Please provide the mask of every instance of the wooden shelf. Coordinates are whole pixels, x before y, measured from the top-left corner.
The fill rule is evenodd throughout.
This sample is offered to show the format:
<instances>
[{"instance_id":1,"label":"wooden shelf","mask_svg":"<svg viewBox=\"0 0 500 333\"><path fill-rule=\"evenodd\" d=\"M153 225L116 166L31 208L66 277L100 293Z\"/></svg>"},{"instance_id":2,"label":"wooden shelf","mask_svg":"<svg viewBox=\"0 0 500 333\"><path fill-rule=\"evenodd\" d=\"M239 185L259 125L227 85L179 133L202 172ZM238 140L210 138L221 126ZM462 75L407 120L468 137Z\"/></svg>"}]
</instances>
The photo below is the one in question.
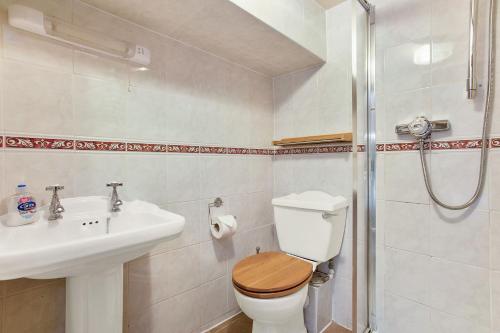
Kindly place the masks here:
<instances>
[{"instance_id":1,"label":"wooden shelf","mask_svg":"<svg viewBox=\"0 0 500 333\"><path fill-rule=\"evenodd\" d=\"M300 145L313 144L331 143L344 142L352 142L352 133L340 133L323 135L300 137L286 138L279 140L273 141L273 145L278 146Z\"/></svg>"}]
</instances>

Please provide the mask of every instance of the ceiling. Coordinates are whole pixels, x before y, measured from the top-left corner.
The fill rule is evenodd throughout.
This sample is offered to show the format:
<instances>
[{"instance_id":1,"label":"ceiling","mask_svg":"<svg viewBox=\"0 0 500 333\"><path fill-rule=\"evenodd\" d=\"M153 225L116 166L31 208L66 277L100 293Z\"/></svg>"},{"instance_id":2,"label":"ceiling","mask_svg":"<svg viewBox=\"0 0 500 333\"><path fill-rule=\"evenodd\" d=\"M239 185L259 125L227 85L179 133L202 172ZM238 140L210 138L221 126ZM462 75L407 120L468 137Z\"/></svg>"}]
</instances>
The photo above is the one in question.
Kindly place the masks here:
<instances>
[{"instance_id":1,"label":"ceiling","mask_svg":"<svg viewBox=\"0 0 500 333\"><path fill-rule=\"evenodd\" d=\"M328 9L333 7L346 0L316 0L326 9Z\"/></svg>"},{"instance_id":2,"label":"ceiling","mask_svg":"<svg viewBox=\"0 0 500 333\"><path fill-rule=\"evenodd\" d=\"M155 31L176 39L268 75L274 76L324 63L318 56L267 25L231 2L226 0L147 0L148 5L144 7L144 1L138 0L82 0L86 3Z\"/></svg>"}]
</instances>

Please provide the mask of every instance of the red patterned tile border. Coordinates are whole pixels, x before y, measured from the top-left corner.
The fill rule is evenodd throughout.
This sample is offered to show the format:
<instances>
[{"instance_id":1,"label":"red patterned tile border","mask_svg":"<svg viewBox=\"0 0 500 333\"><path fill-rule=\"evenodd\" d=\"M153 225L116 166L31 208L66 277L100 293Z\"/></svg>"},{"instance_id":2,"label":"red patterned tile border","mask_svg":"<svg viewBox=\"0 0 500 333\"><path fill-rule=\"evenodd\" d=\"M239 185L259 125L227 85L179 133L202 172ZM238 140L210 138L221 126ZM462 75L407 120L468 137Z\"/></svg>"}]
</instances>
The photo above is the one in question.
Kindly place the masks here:
<instances>
[{"instance_id":1,"label":"red patterned tile border","mask_svg":"<svg viewBox=\"0 0 500 333\"><path fill-rule=\"evenodd\" d=\"M200 149L200 153L209 154L226 154L227 150L225 147L217 147L205 146L201 146Z\"/></svg>"},{"instance_id":2,"label":"red patterned tile border","mask_svg":"<svg viewBox=\"0 0 500 333\"><path fill-rule=\"evenodd\" d=\"M490 143L490 147L493 148L500 148L500 138L492 138Z\"/></svg>"},{"instance_id":3,"label":"red patterned tile border","mask_svg":"<svg viewBox=\"0 0 500 333\"><path fill-rule=\"evenodd\" d=\"M167 152L172 153L199 153L200 151L200 146L182 145L168 145L167 148Z\"/></svg>"},{"instance_id":4,"label":"red patterned tile border","mask_svg":"<svg viewBox=\"0 0 500 333\"><path fill-rule=\"evenodd\" d=\"M122 142L113 142L97 141L77 140L75 144L75 149L85 151L126 151L126 144Z\"/></svg>"},{"instance_id":5,"label":"red patterned tile border","mask_svg":"<svg viewBox=\"0 0 500 333\"><path fill-rule=\"evenodd\" d=\"M130 143L94 140L76 140L53 138L37 138L17 136L0 136L0 147L11 148L45 149L64 150L97 151L120 151L158 153L218 154L241 155L261 155L265 156L274 155L308 154L329 153L339 153L352 152L352 145L323 145L304 147L296 147L261 149L257 148L233 147L224 147L208 146L146 143ZM444 150L477 149L481 148L482 143L482 139L465 139L463 140L441 141L434 141L430 144L426 142L425 149ZM393 142L395 143L377 144L376 148L378 152L385 152L414 151L419 149L418 142ZM493 138L485 144L492 148L500 148L500 138ZM364 145L358 145L357 152L366 152L366 146Z\"/></svg>"},{"instance_id":6,"label":"red patterned tile border","mask_svg":"<svg viewBox=\"0 0 500 333\"><path fill-rule=\"evenodd\" d=\"M139 143L127 143L127 151L136 152L166 152L167 150L167 145L165 144L159 144Z\"/></svg>"},{"instance_id":7,"label":"red patterned tile border","mask_svg":"<svg viewBox=\"0 0 500 333\"><path fill-rule=\"evenodd\" d=\"M42 149L69 150L74 149L74 140L63 139L43 138L19 137L13 137L7 136L5 139L5 143L7 148L19 148L38 149Z\"/></svg>"},{"instance_id":8,"label":"red patterned tile border","mask_svg":"<svg viewBox=\"0 0 500 333\"><path fill-rule=\"evenodd\" d=\"M410 142L412 143L395 143L385 144L385 151L409 151L418 150L419 148L419 144L415 142Z\"/></svg>"},{"instance_id":9,"label":"red patterned tile border","mask_svg":"<svg viewBox=\"0 0 500 333\"><path fill-rule=\"evenodd\" d=\"M482 140L480 139L475 139L471 140L467 140L445 141L438 141L432 142L431 147L431 149L436 150L441 150L468 149L481 148L482 146ZM488 141L486 144L487 144L488 147Z\"/></svg>"},{"instance_id":10,"label":"red patterned tile border","mask_svg":"<svg viewBox=\"0 0 500 333\"><path fill-rule=\"evenodd\" d=\"M274 150L272 149L249 149L249 154L256 155L274 155Z\"/></svg>"},{"instance_id":11,"label":"red patterned tile border","mask_svg":"<svg viewBox=\"0 0 500 333\"><path fill-rule=\"evenodd\" d=\"M245 148L230 147L228 148L227 149L227 154L236 155L249 154L249 149Z\"/></svg>"}]
</instances>

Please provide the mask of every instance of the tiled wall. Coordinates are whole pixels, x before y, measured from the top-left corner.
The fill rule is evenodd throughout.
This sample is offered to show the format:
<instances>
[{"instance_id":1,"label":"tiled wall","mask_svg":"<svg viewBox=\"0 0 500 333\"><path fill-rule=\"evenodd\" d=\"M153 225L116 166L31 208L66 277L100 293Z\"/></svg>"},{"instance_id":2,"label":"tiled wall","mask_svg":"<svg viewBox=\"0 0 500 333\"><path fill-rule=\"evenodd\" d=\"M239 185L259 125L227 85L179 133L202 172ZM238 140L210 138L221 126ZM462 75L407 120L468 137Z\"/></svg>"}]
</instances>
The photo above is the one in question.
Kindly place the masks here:
<instances>
[{"instance_id":1,"label":"tiled wall","mask_svg":"<svg viewBox=\"0 0 500 333\"><path fill-rule=\"evenodd\" d=\"M404 145L388 145L378 155L377 195L378 199L378 235L377 256L378 260L379 331L386 333L406 332L427 332L432 333L457 332L500 333L500 280L499 223L500 197L498 177L500 173L500 150L490 149L488 174L484 190L479 202L465 211L454 212L437 207L429 197L425 188L418 153L411 144L408 151L396 151L408 148ZM434 135L435 140L465 140L458 144L435 145L432 153L427 155L433 185L437 196L446 202L455 204L464 202L473 194L478 175L480 142L467 140L480 138L483 112L485 65L484 52L487 15L484 9L489 1L480 1L479 43L482 54L479 61L482 87L476 101L468 101L465 97L465 88L468 34L469 0L377 0L377 138L379 142L400 142L409 140L397 137L394 131L395 124L407 121L418 115L424 114L433 119L450 119L452 131ZM500 133L498 106L493 109L491 137L498 137ZM496 139L490 143L495 146Z\"/></svg>"},{"instance_id":2,"label":"tiled wall","mask_svg":"<svg viewBox=\"0 0 500 333\"><path fill-rule=\"evenodd\" d=\"M275 138L326 134L338 132L350 132L352 119L351 84L351 34L352 6L349 0L327 11L327 63L323 66L274 78L275 112ZM274 195L281 195L309 190L319 190L336 195L341 195L351 200L352 196L353 177L352 156L349 146L337 146L337 149L327 149L324 154L319 150L278 150L273 162L274 172ZM341 253L335 260L335 276L333 284L333 320L345 327L352 327L351 303L352 293L352 245L351 212L350 212ZM363 250L364 239L360 239L360 258ZM364 273L360 269L360 278ZM360 121L364 118L360 114ZM359 319L363 323L363 316Z\"/></svg>"},{"instance_id":3,"label":"tiled wall","mask_svg":"<svg viewBox=\"0 0 500 333\"><path fill-rule=\"evenodd\" d=\"M180 238L161 245L148 256L135 260L126 266L125 327L128 332L197 332L237 310L231 284L230 272L233 264L259 247L264 251L275 247L270 200L272 196L272 158L264 148L269 146L273 133L273 104L271 79L96 10L76 0L20 1L78 25L87 25L112 36L143 44L152 50L153 62L150 71L137 71L129 65L90 54L10 28L5 25L5 8L10 1L2 0L2 30L0 62L1 74L0 135L4 136L4 144L0 151L0 197L5 198L13 192L17 183L25 181L44 204L49 197L43 190L46 185L56 183L65 184L64 197L84 195L107 195L106 181L121 180L125 183L120 192L124 199L144 199L186 216L186 227ZM51 333L64 332L64 280L48 281L15 280L0 283L0 333L34 332ZM225 213L237 215L240 229L232 240L221 242L212 240L208 232L208 204L215 196L223 196Z\"/></svg>"}]
</instances>

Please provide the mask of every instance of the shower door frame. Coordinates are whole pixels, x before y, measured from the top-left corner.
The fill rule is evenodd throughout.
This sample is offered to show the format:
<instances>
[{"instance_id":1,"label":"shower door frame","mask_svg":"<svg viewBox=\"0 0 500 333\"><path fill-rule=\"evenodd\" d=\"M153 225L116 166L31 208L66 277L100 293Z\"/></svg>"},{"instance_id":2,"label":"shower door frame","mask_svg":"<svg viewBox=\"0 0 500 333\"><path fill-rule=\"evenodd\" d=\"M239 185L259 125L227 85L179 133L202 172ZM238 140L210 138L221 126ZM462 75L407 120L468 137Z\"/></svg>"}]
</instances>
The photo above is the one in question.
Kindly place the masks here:
<instances>
[{"instance_id":1,"label":"shower door frame","mask_svg":"<svg viewBox=\"0 0 500 333\"><path fill-rule=\"evenodd\" d=\"M376 135L376 101L375 88L376 60L375 37L375 7L366 0L356 0L366 12L366 31L360 32L366 34L366 44L364 50L357 50L358 35L356 24L357 16L353 9L352 26L353 30L352 39L352 95L353 153L353 247L352 282L352 328L354 333L358 331L357 313L358 309L357 277L358 273L357 267L358 231L357 196L358 190L358 166L357 153L358 149L357 130L358 117L357 113L357 97L358 93L357 88L358 73L357 68L358 52L363 51L366 56L366 74L365 78L367 87L366 94L366 156L367 160L365 171L367 175L366 190L366 198L364 207L366 219L360 223L365 223L368 243L366 257L367 255L367 301L368 327L366 332L377 333L376 284L376 156L377 152Z\"/></svg>"}]
</instances>

